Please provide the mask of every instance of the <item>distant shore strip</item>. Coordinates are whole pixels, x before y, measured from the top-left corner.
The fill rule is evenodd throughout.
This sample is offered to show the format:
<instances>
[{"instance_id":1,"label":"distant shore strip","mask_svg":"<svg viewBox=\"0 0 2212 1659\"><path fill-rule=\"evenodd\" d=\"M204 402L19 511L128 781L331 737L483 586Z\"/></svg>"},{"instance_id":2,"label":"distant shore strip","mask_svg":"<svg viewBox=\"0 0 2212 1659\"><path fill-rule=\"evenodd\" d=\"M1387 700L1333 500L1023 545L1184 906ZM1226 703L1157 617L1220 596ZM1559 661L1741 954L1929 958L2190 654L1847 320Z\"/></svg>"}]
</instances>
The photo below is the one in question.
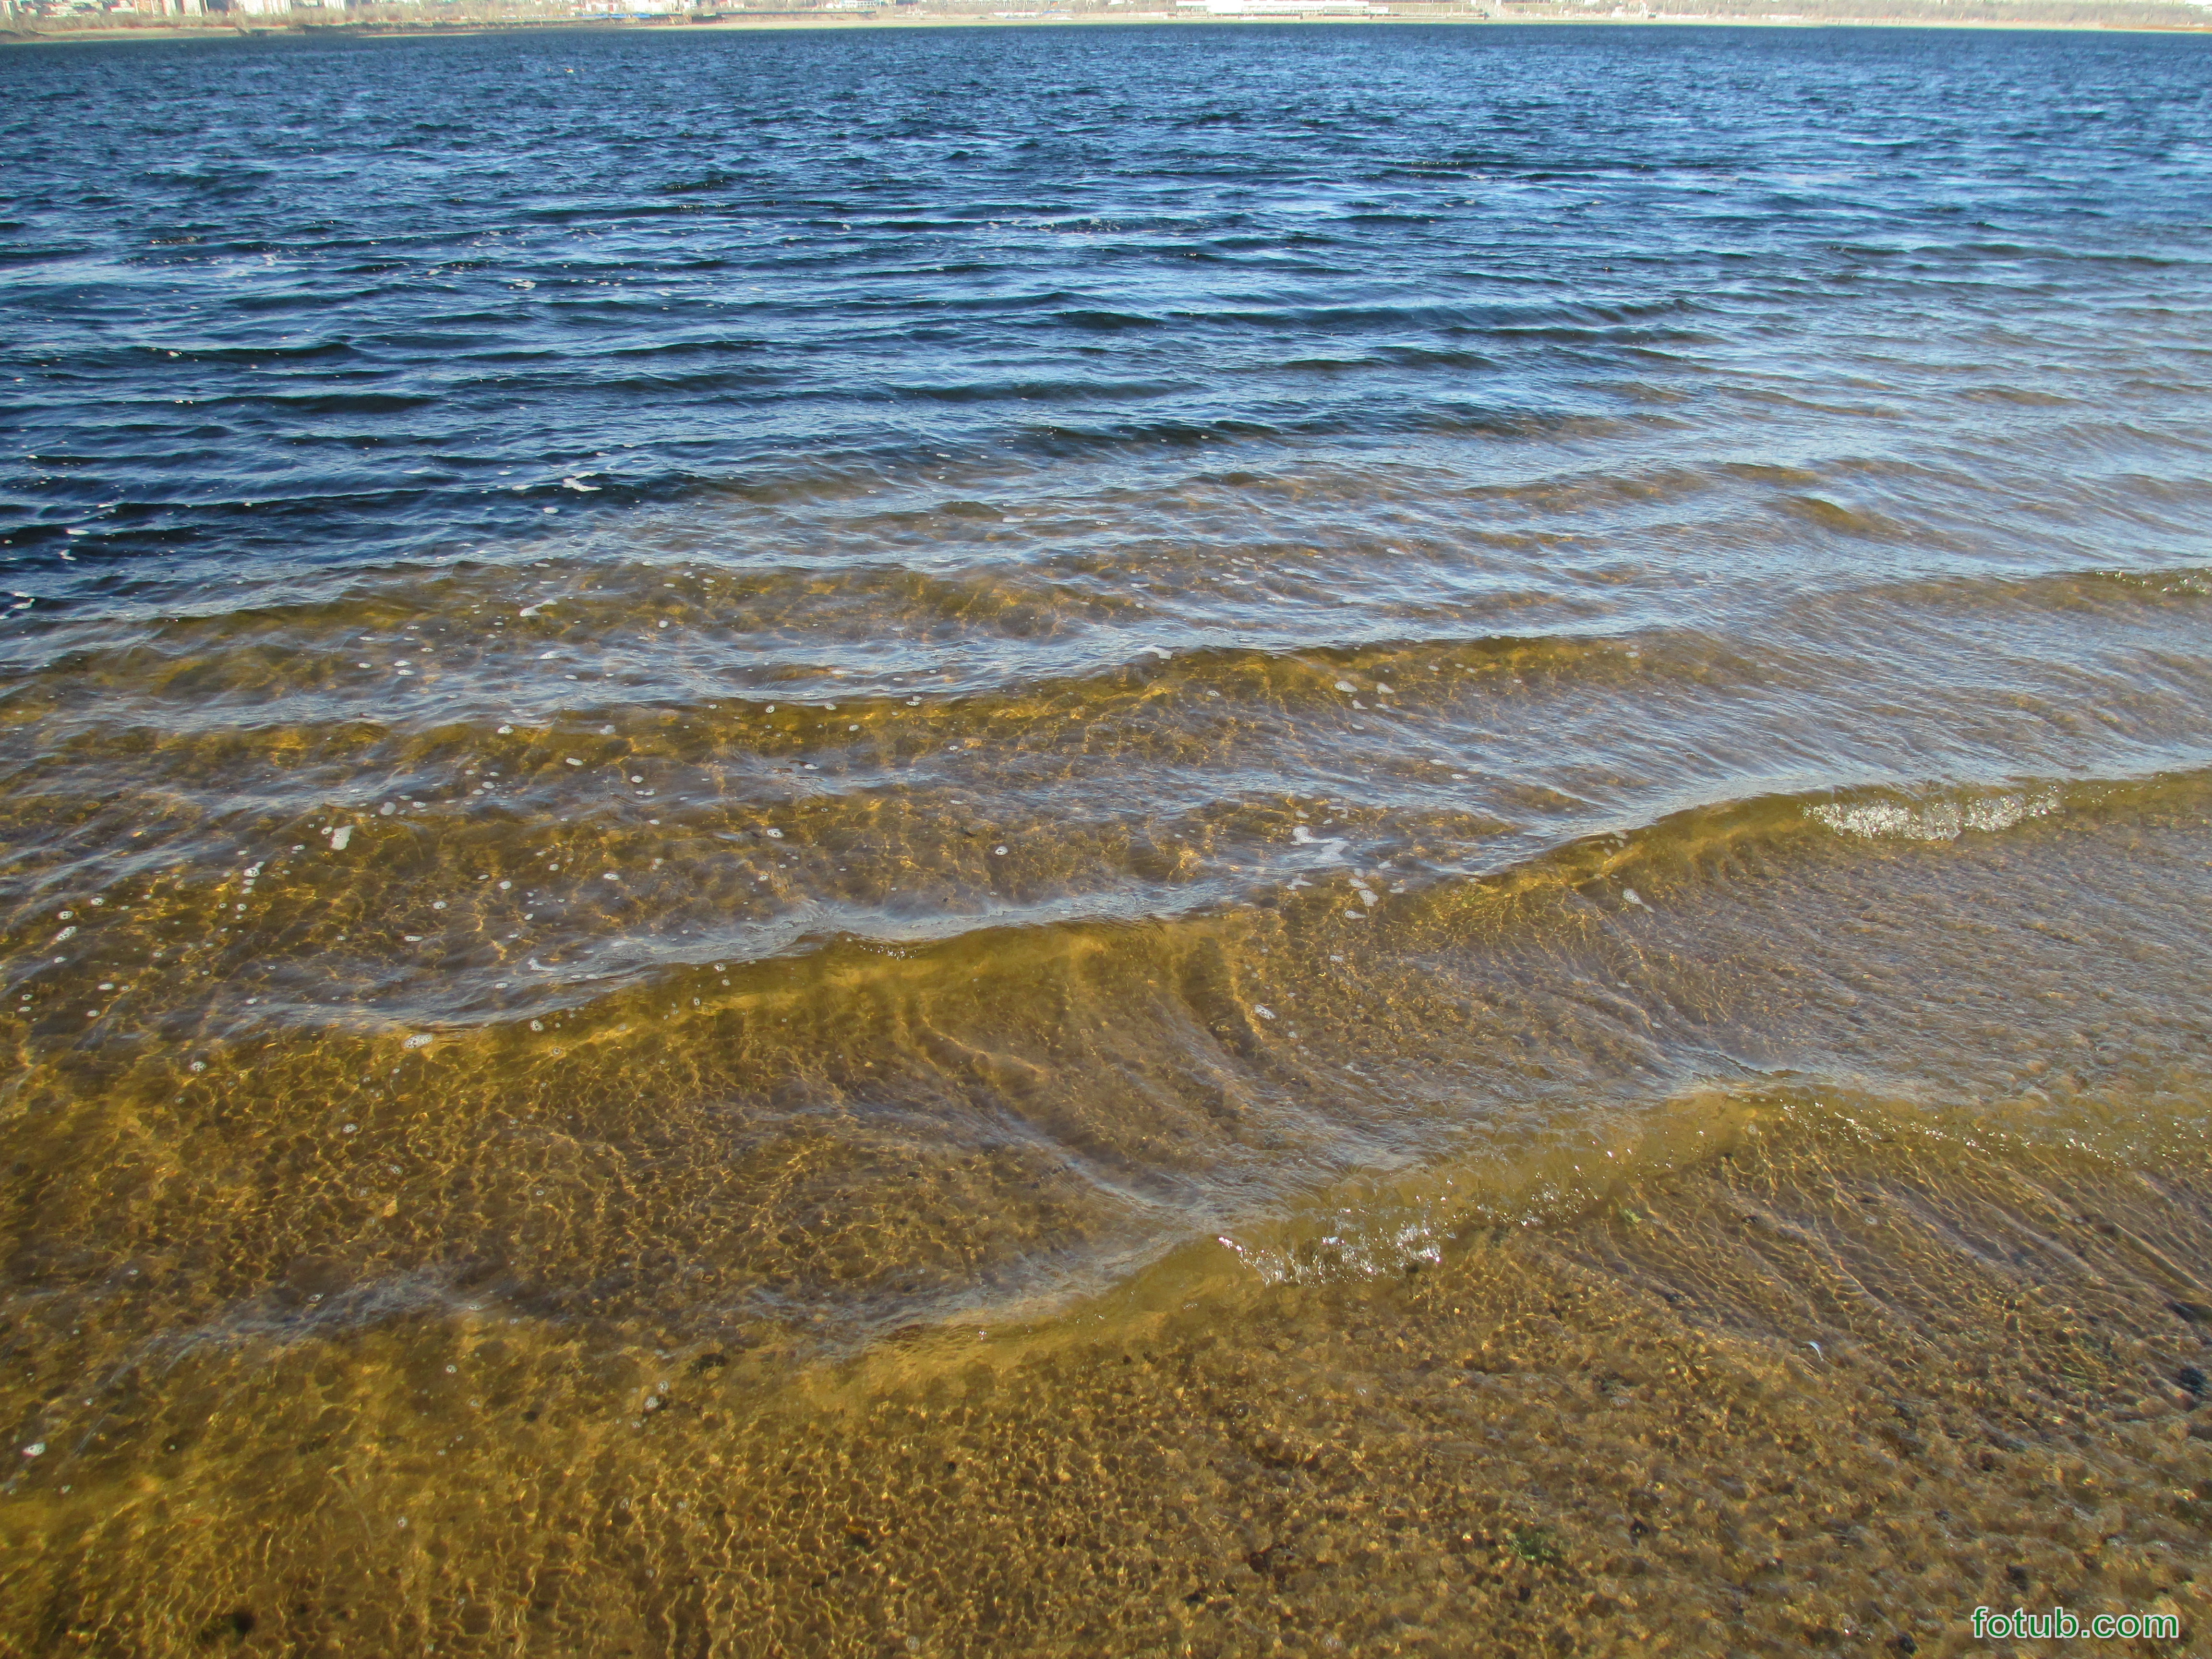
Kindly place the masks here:
<instances>
[{"instance_id":1,"label":"distant shore strip","mask_svg":"<svg viewBox=\"0 0 2212 1659\"><path fill-rule=\"evenodd\" d=\"M1176 0L1172 7L1123 3L1065 9L969 9L926 6L909 0L851 1L828 6L737 6L464 16L381 15L310 21L304 9L160 16L157 20L29 16L19 9L0 21L0 44L59 45L125 41L442 37L520 32L750 30L1343 24L1641 26L1810 28L1839 27L2212 33L2212 0L2110 7L2101 17L2072 6L2003 8L1977 15L1832 15L1825 11L1710 12L1604 3L1606 0Z\"/></svg>"}]
</instances>

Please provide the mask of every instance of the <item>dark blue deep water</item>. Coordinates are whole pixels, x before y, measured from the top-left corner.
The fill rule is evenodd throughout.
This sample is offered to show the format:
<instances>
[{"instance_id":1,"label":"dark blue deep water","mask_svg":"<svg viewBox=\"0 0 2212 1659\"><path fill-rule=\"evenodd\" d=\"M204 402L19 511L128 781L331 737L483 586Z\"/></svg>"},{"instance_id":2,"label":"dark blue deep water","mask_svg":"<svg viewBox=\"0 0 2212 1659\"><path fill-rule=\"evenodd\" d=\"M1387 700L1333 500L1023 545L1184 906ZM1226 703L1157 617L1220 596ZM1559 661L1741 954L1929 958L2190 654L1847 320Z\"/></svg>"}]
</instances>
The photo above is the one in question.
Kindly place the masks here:
<instances>
[{"instance_id":1,"label":"dark blue deep water","mask_svg":"<svg viewBox=\"0 0 2212 1659\"><path fill-rule=\"evenodd\" d=\"M0 330L7 397L0 539L15 569L47 578L72 526L106 580L180 568L143 555L356 560L531 536L562 469L593 469L605 510L955 459L1146 456L1204 443L1558 433L1684 420L1796 419L1755 388L1844 398L1892 352L2005 383L2075 365L2117 381L2201 362L2212 64L2202 40L1882 31L1130 29L860 34L510 36L328 45L161 46L10 54L0 70L8 174Z\"/></svg>"}]
</instances>

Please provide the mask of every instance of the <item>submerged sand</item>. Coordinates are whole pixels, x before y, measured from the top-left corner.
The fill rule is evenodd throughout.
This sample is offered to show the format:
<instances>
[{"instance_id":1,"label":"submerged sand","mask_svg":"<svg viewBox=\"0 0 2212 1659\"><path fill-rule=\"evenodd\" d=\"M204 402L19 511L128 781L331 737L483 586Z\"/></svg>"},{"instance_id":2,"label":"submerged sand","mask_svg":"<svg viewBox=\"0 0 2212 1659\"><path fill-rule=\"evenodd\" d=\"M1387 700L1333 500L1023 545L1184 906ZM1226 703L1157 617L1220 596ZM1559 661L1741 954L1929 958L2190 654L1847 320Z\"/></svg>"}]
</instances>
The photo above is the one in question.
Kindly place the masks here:
<instances>
[{"instance_id":1,"label":"submerged sand","mask_svg":"<svg viewBox=\"0 0 2212 1659\"><path fill-rule=\"evenodd\" d=\"M921 1332L854 1364L798 1369L720 1351L607 1365L507 1328L383 1331L333 1348L234 1346L173 1356L161 1468L17 1506L8 1520L14 1632L24 1651L655 1654L1968 1652L1975 1606L2179 1613L2185 1641L2117 1650L2200 1651L2212 1622L2212 1401L2207 1401L2212 1189L2203 1168L2131 1171L2081 1155L1991 1152L1796 1099L1721 1108L1703 1164L1624 1182L1598 1206L1546 1225L1480 1224L1391 1273L1357 1271L1316 1248L1263 1275L1217 1247L1184 1252L1113 1298L1019 1329Z\"/></svg>"}]
</instances>

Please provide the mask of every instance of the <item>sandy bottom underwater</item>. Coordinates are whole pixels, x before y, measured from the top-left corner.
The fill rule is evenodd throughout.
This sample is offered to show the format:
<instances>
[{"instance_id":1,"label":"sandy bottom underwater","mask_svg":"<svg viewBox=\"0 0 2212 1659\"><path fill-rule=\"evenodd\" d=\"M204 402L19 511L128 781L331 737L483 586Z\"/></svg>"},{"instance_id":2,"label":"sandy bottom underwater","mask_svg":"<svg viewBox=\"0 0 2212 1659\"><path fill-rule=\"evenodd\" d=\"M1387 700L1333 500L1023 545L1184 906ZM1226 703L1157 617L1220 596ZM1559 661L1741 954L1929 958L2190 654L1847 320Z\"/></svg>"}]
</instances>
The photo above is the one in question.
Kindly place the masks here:
<instances>
[{"instance_id":1,"label":"sandy bottom underwater","mask_svg":"<svg viewBox=\"0 0 2212 1659\"><path fill-rule=\"evenodd\" d=\"M1110 1298L1012 1330L921 1332L845 1364L780 1370L747 1355L599 1356L536 1345L514 1325L381 1330L348 1344L236 1345L178 1355L161 1386L169 1456L115 1481L20 1493L7 1512L4 1642L9 1652L387 1654L1584 1654L1985 1651L1966 1625L1976 1605L2179 1613L2183 1641L2102 1650L2203 1652L2212 1620L2212 1404L2206 1394L2212 1183L2202 1168L2131 1172L2076 1152L1988 1149L1788 1095L1715 1106L1704 1161L1637 1176L1577 1216L1528 1225L1464 1217L1456 1237L1385 1272L1356 1271L1310 1242L1260 1274L1215 1245L1183 1251Z\"/></svg>"}]
</instances>

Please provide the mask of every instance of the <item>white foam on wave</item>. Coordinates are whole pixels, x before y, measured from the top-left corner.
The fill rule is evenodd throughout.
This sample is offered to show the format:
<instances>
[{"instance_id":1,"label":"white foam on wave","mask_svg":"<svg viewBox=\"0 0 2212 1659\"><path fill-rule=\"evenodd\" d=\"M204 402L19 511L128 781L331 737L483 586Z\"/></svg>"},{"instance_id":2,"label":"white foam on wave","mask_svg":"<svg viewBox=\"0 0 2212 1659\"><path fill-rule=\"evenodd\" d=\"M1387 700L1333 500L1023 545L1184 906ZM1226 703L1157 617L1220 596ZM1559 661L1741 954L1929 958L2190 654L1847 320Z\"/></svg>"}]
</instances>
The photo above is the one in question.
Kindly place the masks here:
<instances>
[{"instance_id":1,"label":"white foam on wave","mask_svg":"<svg viewBox=\"0 0 2212 1659\"><path fill-rule=\"evenodd\" d=\"M1953 841L1967 831L1997 832L2031 818L2050 815L2059 810L2060 799L2056 788L2039 792L1925 801L1875 800L1848 804L1825 804L1807 808L1808 816L1837 832L1869 839L1893 838L1934 842Z\"/></svg>"},{"instance_id":2,"label":"white foam on wave","mask_svg":"<svg viewBox=\"0 0 2212 1659\"><path fill-rule=\"evenodd\" d=\"M1424 1205L1407 1213L1364 1216L1353 1211L1340 1211L1334 1229L1320 1236L1280 1238L1264 1243L1219 1234L1215 1241L1233 1255L1266 1285L1308 1285L1401 1275L1412 1265L1440 1263L1445 1233L1437 1218Z\"/></svg>"}]
</instances>

